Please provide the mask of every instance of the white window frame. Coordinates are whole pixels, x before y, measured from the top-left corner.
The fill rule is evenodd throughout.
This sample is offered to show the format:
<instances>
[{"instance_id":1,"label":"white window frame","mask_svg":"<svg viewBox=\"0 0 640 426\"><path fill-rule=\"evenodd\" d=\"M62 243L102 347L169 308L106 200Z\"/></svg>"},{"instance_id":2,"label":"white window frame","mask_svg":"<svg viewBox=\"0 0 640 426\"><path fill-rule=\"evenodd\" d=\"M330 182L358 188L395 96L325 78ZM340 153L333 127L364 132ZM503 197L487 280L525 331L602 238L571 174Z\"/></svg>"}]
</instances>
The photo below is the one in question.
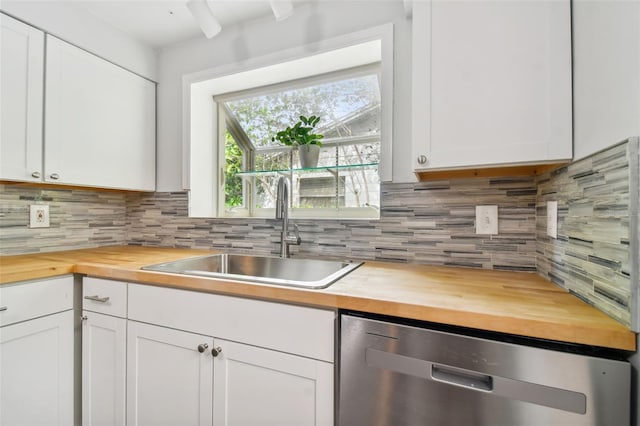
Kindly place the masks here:
<instances>
[{"instance_id":1,"label":"white window frame","mask_svg":"<svg viewBox=\"0 0 640 426\"><path fill-rule=\"evenodd\" d=\"M381 183L391 181L392 173L393 97L393 23L381 26L249 60L241 64L235 63L183 76L183 187L189 191L189 217L220 217L218 190L223 171L212 166L219 164L218 133L218 106L213 97L217 95L249 89L355 67L380 61L381 89L381 147L379 173ZM331 216L312 215L321 219L352 218L347 211L333 208Z\"/></svg>"}]
</instances>

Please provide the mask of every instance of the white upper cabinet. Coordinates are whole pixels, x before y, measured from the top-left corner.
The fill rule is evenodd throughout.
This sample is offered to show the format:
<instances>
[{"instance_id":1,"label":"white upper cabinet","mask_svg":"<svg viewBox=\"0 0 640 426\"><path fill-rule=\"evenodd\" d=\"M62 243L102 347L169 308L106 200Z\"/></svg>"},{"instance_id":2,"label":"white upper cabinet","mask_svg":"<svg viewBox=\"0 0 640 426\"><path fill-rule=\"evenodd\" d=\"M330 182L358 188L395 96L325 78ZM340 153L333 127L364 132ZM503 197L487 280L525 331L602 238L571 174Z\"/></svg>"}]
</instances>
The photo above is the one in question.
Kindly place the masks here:
<instances>
[{"instance_id":1,"label":"white upper cabinet","mask_svg":"<svg viewBox=\"0 0 640 426\"><path fill-rule=\"evenodd\" d=\"M155 191L155 84L124 69L1 13L1 42L0 179L144 191Z\"/></svg>"},{"instance_id":2,"label":"white upper cabinet","mask_svg":"<svg viewBox=\"0 0 640 426\"><path fill-rule=\"evenodd\" d=\"M31 181L40 181L42 174L42 149L44 58L44 36L43 32L5 15L0 13L1 30L0 73L1 82L0 95L0 178L8 180Z\"/></svg>"},{"instance_id":3,"label":"white upper cabinet","mask_svg":"<svg viewBox=\"0 0 640 426\"><path fill-rule=\"evenodd\" d=\"M47 34L45 125L45 181L65 184L148 191L155 190L155 84L96 56Z\"/></svg>"},{"instance_id":4,"label":"white upper cabinet","mask_svg":"<svg viewBox=\"0 0 640 426\"><path fill-rule=\"evenodd\" d=\"M581 159L626 139L632 136L640 136L640 1L574 1L572 5L574 114L574 159Z\"/></svg>"},{"instance_id":5,"label":"white upper cabinet","mask_svg":"<svg viewBox=\"0 0 640 426\"><path fill-rule=\"evenodd\" d=\"M572 159L571 60L570 6L568 0L554 1L435 1L415 2L413 13L413 168L417 171L423 170L553 162Z\"/></svg>"}]
</instances>

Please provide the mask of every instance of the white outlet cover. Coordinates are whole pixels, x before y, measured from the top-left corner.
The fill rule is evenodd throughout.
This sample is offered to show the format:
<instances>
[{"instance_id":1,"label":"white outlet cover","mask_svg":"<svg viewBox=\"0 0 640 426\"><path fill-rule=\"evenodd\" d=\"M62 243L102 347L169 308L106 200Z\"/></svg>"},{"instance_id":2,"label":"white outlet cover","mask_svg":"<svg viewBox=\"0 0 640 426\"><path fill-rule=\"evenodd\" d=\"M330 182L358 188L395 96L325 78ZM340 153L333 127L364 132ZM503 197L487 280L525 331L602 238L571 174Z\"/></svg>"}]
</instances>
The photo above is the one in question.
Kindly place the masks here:
<instances>
[{"instance_id":1,"label":"white outlet cover","mask_svg":"<svg viewBox=\"0 0 640 426\"><path fill-rule=\"evenodd\" d=\"M43 228L50 227L50 222L49 205L30 205L30 228Z\"/></svg>"},{"instance_id":2,"label":"white outlet cover","mask_svg":"<svg viewBox=\"0 0 640 426\"><path fill-rule=\"evenodd\" d=\"M476 234L481 234L494 235L498 234L498 205L486 205L484 206L476 206Z\"/></svg>"},{"instance_id":3,"label":"white outlet cover","mask_svg":"<svg viewBox=\"0 0 640 426\"><path fill-rule=\"evenodd\" d=\"M557 238L558 211L558 201L547 201L547 235L553 238Z\"/></svg>"}]
</instances>

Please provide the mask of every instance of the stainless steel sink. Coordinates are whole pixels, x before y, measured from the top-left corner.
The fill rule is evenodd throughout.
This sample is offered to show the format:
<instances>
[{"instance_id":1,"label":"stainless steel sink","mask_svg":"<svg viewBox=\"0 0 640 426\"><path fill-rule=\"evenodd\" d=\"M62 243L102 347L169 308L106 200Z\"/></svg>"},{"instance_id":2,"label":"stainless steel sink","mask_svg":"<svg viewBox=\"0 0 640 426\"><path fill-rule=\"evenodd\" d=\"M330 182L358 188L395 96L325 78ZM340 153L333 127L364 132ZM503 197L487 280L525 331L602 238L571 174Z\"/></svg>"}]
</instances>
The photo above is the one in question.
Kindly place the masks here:
<instances>
[{"instance_id":1,"label":"stainless steel sink","mask_svg":"<svg viewBox=\"0 0 640 426\"><path fill-rule=\"evenodd\" d=\"M146 266L141 269L161 272L238 280L259 283L315 289L325 288L361 265L363 262L346 262L304 259L265 257L229 254L219 254L193 258Z\"/></svg>"}]
</instances>

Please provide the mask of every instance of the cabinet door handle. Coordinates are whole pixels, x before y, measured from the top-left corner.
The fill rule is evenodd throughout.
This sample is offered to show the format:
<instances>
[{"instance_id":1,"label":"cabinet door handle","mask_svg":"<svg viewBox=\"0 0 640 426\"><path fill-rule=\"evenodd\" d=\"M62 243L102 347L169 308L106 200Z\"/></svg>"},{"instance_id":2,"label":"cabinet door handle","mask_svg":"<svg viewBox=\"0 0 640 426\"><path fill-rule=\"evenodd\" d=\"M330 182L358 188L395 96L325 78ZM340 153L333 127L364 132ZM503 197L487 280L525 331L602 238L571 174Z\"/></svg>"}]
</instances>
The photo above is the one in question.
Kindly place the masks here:
<instances>
[{"instance_id":1,"label":"cabinet door handle","mask_svg":"<svg viewBox=\"0 0 640 426\"><path fill-rule=\"evenodd\" d=\"M417 159L418 164L422 165L426 165L428 162L428 157L424 155L419 155Z\"/></svg>"},{"instance_id":2,"label":"cabinet door handle","mask_svg":"<svg viewBox=\"0 0 640 426\"><path fill-rule=\"evenodd\" d=\"M0 307L0 312L8 310L8 307L6 306L2 306L4 307Z\"/></svg>"},{"instance_id":3,"label":"cabinet door handle","mask_svg":"<svg viewBox=\"0 0 640 426\"><path fill-rule=\"evenodd\" d=\"M203 344L198 345L197 349L199 353L204 353L207 348L208 348L208 344L207 343L203 343Z\"/></svg>"},{"instance_id":4,"label":"cabinet door handle","mask_svg":"<svg viewBox=\"0 0 640 426\"><path fill-rule=\"evenodd\" d=\"M108 302L111 299L108 297L101 297L98 295L95 295L91 296L85 296L84 298L88 300L104 303Z\"/></svg>"},{"instance_id":5,"label":"cabinet door handle","mask_svg":"<svg viewBox=\"0 0 640 426\"><path fill-rule=\"evenodd\" d=\"M49 177L54 180L58 180L60 177L61 176L57 173L52 173Z\"/></svg>"},{"instance_id":6,"label":"cabinet door handle","mask_svg":"<svg viewBox=\"0 0 640 426\"><path fill-rule=\"evenodd\" d=\"M31 173L31 175L34 179L35 178L39 179L41 177L41 173L39 171L35 171Z\"/></svg>"},{"instance_id":7,"label":"cabinet door handle","mask_svg":"<svg viewBox=\"0 0 640 426\"><path fill-rule=\"evenodd\" d=\"M211 352L213 357L217 357L222 351L222 348L220 347L216 347L211 350Z\"/></svg>"},{"instance_id":8,"label":"cabinet door handle","mask_svg":"<svg viewBox=\"0 0 640 426\"><path fill-rule=\"evenodd\" d=\"M88 318L86 315L83 315L80 317L81 321L85 321L89 319Z\"/></svg>"}]
</instances>

